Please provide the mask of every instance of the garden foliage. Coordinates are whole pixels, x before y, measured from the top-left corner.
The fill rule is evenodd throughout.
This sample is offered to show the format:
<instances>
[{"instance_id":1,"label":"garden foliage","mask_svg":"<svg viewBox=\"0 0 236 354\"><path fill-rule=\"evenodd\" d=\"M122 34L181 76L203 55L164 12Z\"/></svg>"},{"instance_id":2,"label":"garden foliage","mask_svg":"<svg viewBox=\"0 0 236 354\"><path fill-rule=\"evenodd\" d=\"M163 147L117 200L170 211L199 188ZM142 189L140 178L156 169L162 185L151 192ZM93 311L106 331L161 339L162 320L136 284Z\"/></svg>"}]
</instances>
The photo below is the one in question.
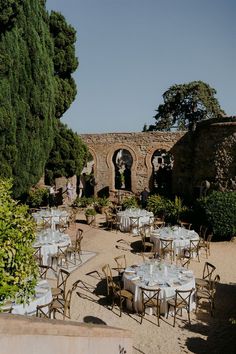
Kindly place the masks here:
<instances>
[{"instance_id":1,"label":"garden foliage","mask_svg":"<svg viewBox=\"0 0 236 354\"><path fill-rule=\"evenodd\" d=\"M28 212L27 206L18 204L17 202L12 199L11 194L12 182L9 180L0 180L0 302L4 301L5 299L12 298L20 302L27 302L34 292L38 270L33 254L34 252L32 245L35 239L35 224L29 215Z\"/></svg>"}]
</instances>

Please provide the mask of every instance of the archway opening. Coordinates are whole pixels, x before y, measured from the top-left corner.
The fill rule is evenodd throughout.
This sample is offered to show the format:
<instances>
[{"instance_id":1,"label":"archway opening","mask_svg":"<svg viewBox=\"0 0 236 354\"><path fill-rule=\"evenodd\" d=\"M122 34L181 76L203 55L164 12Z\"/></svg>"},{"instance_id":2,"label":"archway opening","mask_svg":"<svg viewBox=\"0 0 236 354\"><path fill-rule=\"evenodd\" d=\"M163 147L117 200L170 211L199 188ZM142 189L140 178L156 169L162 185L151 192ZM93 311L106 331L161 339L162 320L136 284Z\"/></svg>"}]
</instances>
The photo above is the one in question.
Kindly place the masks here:
<instances>
[{"instance_id":1,"label":"archway opening","mask_svg":"<svg viewBox=\"0 0 236 354\"><path fill-rule=\"evenodd\" d=\"M128 150L124 149L119 149L114 152L112 160L113 162L115 174L115 182L114 180L115 189L123 189L129 191L131 191L131 170L133 162L133 159L131 154Z\"/></svg>"},{"instance_id":2,"label":"archway opening","mask_svg":"<svg viewBox=\"0 0 236 354\"><path fill-rule=\"evenodd\" d=\"M165 150L166 149L159 149L154 152L152 158L153 174L151 190L154 192L152 193L168 196L170 196L172 191L172 172L174 160L173 155Z\"/></svg>"}]
</instances>

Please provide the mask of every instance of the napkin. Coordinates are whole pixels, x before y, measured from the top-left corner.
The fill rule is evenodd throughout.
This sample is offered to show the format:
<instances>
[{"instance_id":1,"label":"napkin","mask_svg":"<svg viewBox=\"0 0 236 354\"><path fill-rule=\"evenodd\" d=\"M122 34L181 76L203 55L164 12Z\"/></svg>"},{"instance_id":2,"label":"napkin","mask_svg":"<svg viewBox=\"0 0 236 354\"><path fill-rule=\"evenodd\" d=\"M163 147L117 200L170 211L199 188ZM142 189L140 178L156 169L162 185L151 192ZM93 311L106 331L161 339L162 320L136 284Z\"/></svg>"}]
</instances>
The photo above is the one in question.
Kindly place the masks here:
<instances>
[{"instance_id":1,"label":"napkin","mask_svg":"<svg viewBox=\"0 0 236 354\"><path fill-rule=\"evenodd\" d=\"M141 279L139 277L139 276L135 276L130 279L133 281Z\"/></svg>"}]
</instances>

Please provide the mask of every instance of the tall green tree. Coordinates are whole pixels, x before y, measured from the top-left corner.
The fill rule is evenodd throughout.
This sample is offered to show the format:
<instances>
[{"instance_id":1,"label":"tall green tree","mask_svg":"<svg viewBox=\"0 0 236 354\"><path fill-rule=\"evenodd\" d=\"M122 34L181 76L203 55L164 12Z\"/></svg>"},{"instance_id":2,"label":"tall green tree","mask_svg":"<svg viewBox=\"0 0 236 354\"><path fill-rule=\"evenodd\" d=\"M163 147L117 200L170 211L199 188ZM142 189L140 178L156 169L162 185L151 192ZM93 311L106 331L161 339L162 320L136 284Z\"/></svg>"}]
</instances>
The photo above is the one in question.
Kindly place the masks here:
<instances>
[{"instance_id":1,"label":"tall green tree","mask_svg":"<svg viewBox=\"0 0 236 354\"><path fill-rule=\"evenodd\" d=\"M45 179L47 184L53 184L56 177L64 176L68 178L74 175L80 175L82 170L88 159L90 155L87 146L82 142L81 138L64 124L59 122L58 126L58 130L54 140L54 144L45 168Z\"/></svg>"},{"instance_id":2,"label":"tall green tree","mask_svg":"<svg viewBox=\"0 0 236 354\"><path fill-rule=\"evenodd\" d=\"M156 111L158 113L153 117L156 119L156 123L147 128L145 125L145 131L162 130L168 131L175 126L179 130L194 130L197 122L206 119L219 117L217 116L224 114L217 99L215 98L216 90L205 83L201 81L194 81L189 83L176 85L171 86L163 95L164 103L159 105Z\"/></svg>"},{"instance_id":3,"label":"tall green tree","mask_svg":"<svg viewBox=\"0 0 236 354\"><path fill-rule=\"evenodd\" d=\"M49 16L45 8L45 0L0 0L0 167L1 165L0 176L7 177L13 177L14 182L13 189L15 197L19 197L38 181L44 172L45 164L52 148L57 125L57 121L68 108L76 96L76 86L71 75L78 65L74 50L75 32L71 26L67 25L63 16L54 12Z\"/></svg>"}]
</instances>

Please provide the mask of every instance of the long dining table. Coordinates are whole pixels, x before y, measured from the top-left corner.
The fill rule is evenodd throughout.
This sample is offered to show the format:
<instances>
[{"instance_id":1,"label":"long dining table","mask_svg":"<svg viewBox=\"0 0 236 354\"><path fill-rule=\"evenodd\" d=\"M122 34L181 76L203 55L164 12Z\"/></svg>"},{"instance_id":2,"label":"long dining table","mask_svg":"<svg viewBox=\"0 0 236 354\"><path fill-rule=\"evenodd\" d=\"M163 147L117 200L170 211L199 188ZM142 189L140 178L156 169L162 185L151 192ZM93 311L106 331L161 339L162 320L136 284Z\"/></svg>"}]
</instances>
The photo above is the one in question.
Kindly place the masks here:
<instances>
[{"instance_id":1,"label":"long dining table","mask_svg":"<svg viewBox=\"0 0 236 354\"><path fill-rule=\"evenodd\" d=\"M160 288L161 311L162 315L167 313L167 300L175 296L175 290L189 290L195 287L195 278L193 272L182 267L178 267L173 264L170 264L166 262L161 262L157 260L151 260L140 265L136 265L126 268L123 275L124 289L131 291L134 295L133 306L134 312L141 312L142 308L141 291L141 286L151 290L154 288ZM195 308L195 303L194 294L191 297L191 304L190 306L191 310ZM131 303L127 303L127 306L131 308Z\"/></svg>"}]
</instances>

